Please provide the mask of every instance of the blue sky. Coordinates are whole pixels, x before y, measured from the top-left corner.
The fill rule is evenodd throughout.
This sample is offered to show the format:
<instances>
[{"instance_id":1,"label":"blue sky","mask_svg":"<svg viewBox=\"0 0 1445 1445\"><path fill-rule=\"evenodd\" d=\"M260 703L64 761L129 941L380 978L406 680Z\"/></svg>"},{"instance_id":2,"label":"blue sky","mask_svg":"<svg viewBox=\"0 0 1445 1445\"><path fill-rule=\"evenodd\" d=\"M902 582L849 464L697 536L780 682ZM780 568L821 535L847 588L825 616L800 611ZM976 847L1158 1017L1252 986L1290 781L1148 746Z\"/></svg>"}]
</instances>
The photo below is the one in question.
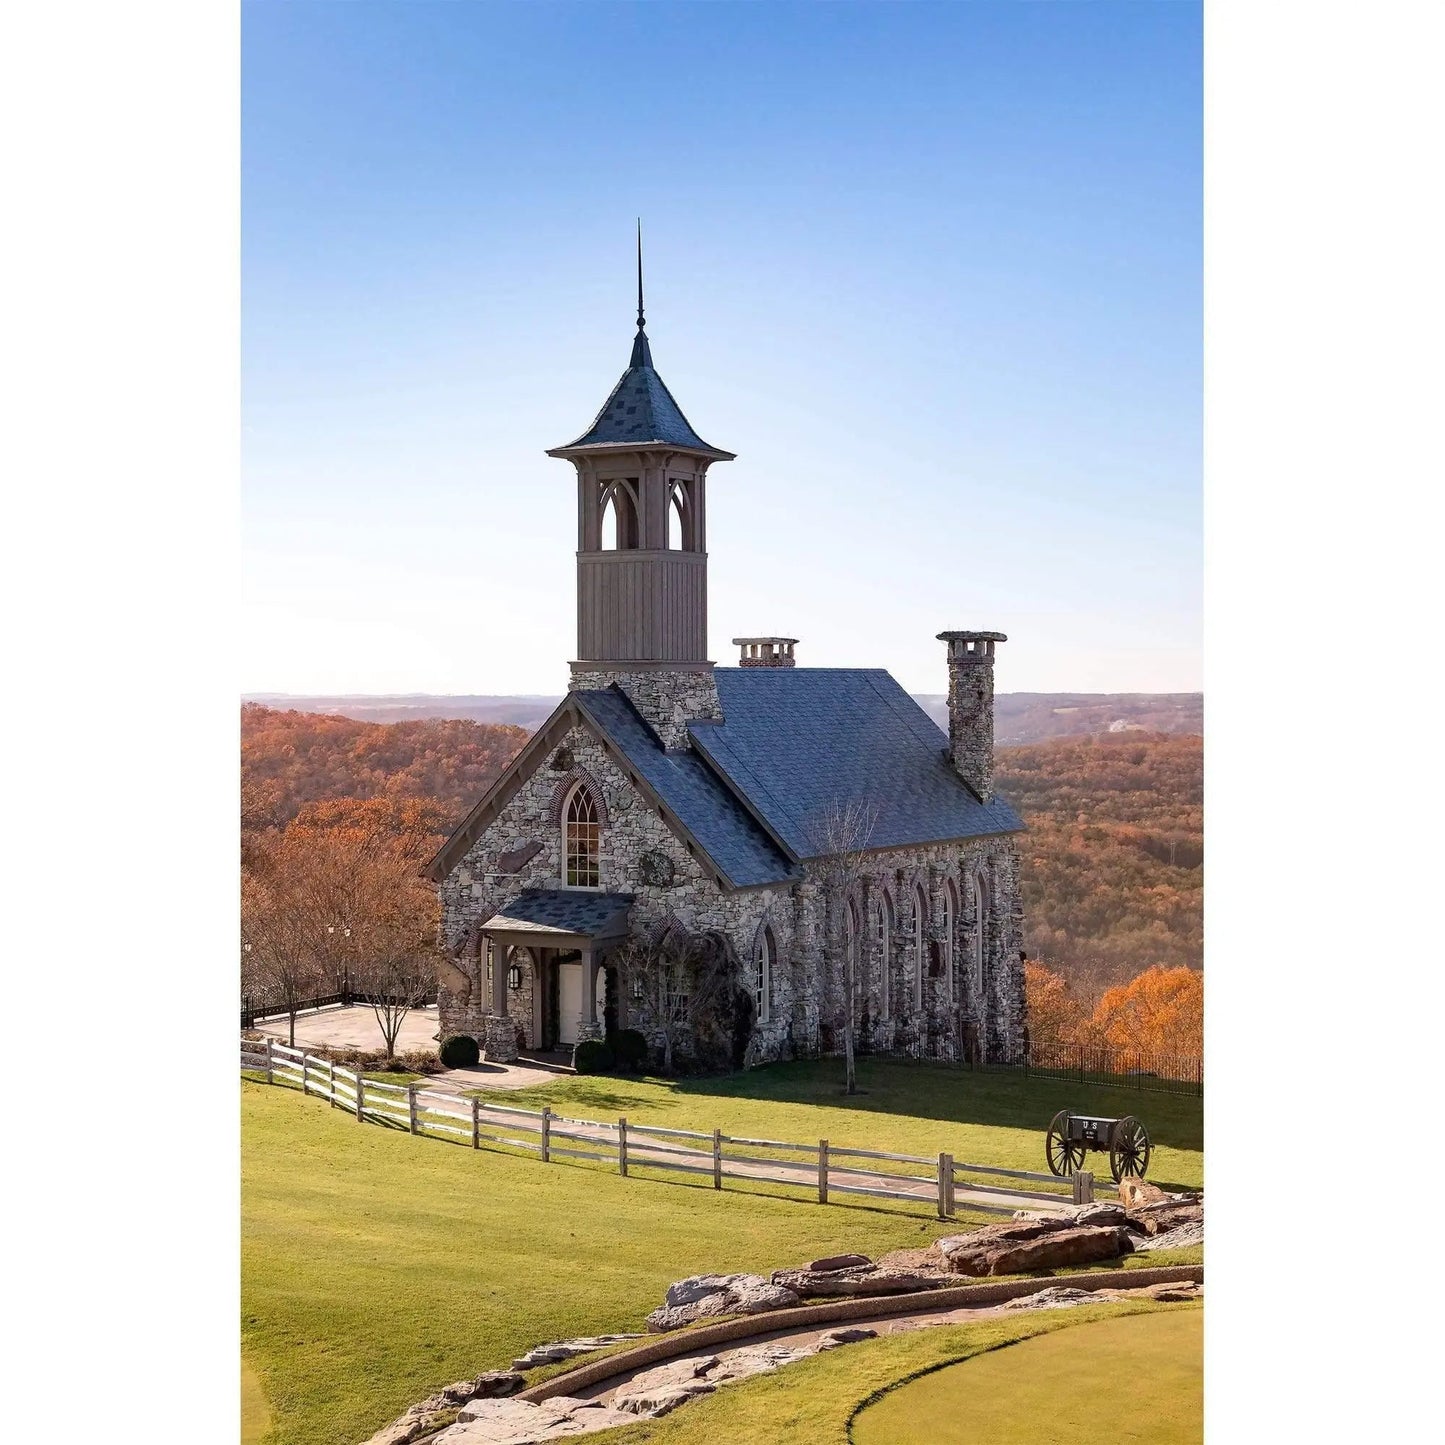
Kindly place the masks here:
<instances>
[{"instance_id":1,"label":"blue sky","mask_svg":"<svg viewBox=\"0 0 1445 1445\"><path fill-rule=\"evenodd\" d=\"M585 429L627 362L633 325L633 218L643 217L654 362L701 436L739 454L709 476L710 656L730 663L734 634L799 636L801 665L886 666L912 691L945 690L943 628L1000 628L1000 690L1161 691L1201 686L1201 18L1194 4L251 3L243 5L243 691L562 692L575 646L575 487L570 466L542 455Z\"/></svg>"}]
</instances>

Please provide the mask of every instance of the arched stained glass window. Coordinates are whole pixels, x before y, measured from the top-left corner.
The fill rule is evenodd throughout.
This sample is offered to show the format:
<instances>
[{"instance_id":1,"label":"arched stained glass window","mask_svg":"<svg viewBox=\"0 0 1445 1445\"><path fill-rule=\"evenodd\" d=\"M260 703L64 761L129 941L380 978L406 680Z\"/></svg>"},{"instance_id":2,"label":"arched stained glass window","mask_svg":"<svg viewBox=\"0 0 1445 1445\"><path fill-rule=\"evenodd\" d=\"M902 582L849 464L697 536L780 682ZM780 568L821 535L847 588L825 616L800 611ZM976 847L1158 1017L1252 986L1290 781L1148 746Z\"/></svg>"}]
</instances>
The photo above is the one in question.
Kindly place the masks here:
<instances>
[{"instance_id":1,"label":"arched stained glass window","mask_svg":"<svg viewBox=\"0 0 1445 1445\"><path fill-rule=\"evenodd\" d=\"M565 879L568 887L585 888L600 888L600 823L596 801L586 783L578 783L569 796L564 813L564 839Z\"/></svg>"},{"instance_id":2,"label":"arched stained glass window","mask_svg":"<svg viewBox=\"0 0 1445 1445\"><path fill-rule=\"evenodd\" d=\"M755 941L753 991L757 1022L764 1023L769 1022L771 1011L771 982L776 953L775 940L770 926L765 925L759 932Z\"/></svg>"},{"instance_id":3,"label":"arched stained glass window","mask_svg":"<svg viewBox=\"0 0 1445 1445\"><path fill-rule=\"evenodd\" d=\"M923 985L926 967L928 904L926 891L920 882L914 886L914 946L913 969L913 1008L920 1011L923 1006Z\"/></svg>"}]
</instances>

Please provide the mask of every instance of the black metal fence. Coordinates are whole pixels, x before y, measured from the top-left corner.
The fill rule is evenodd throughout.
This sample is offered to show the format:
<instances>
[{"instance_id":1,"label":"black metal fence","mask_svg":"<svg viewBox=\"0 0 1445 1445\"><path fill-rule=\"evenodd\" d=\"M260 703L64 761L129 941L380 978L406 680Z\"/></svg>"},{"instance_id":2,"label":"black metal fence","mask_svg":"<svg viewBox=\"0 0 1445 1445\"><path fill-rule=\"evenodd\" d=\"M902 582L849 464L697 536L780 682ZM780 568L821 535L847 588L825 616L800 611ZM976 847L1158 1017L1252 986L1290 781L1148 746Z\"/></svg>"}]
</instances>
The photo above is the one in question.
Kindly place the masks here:
<instances>
[{"instance_id":1,"label":"black metal fence","mask_svg":"<svg viewBox=\"0 0 1445 1445\"><path fill-rule=\"evenodd\" d=\"M1061 1044L1045 1045L1031 1042L1028 1052L1019 1066L1025 1073L1098 1084L1124 1086L1151 1091L1189 1094L1199 1096L1203 1095L1203 1061L1198 1057L1158 1054L1136 1049L1087 1044Z\"/></svg>"},{"instance_id":2,"label":"black metal fence","mask_svg":"<svg viewBox=\"0 0 1445 1445\"><path fill-rule=\"evenodd\" d=\"M292 1010L285 1001L256 999L243 996L241 1001L240 1024L242 1030L252 1030L258 1022L288 1016ZM298 1000L294 1010L299 1014L334 1007L343 1007L369 1003L371 999L360 993L346 989L336 992ZM433 1006L437 1001L436 989L431 989L415 1007Z\"/></svg>"}]
</instances>

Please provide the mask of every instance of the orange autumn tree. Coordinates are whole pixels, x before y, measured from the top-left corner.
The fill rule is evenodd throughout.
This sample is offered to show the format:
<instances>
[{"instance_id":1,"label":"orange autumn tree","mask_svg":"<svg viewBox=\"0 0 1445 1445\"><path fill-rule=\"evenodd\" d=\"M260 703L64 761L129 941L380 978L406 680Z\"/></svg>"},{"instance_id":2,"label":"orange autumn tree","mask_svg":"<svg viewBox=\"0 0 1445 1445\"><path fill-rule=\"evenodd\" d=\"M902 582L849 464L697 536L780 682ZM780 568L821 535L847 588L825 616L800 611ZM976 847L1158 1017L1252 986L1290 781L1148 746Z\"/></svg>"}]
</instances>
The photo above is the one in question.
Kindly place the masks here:
<instances>
[{"instance_id":1,"label":"orange autumn tree","mask_svg":"<svg viewBox=\"0 0 1445 1445\"><path fill-rule=\"evenodd\" d=\"M1029 959L1024 962L1024 972L1030 1046L1041 1055L1055 1048L1091 1041L1091 1023L1083 1005L1073 994L1066 979L1040 961Z\"/></svg>"},{"instance_id":2,"label":"orange autumn tree","mask_svg":"<svg viewBox=\"0 0 1445 1445\"><path fill-rule=\"evenodd\" d=\"M1203 1053L1203 974L1187 967L1166 968L1155 965L1129 982L1106 991L1094 1010L1092 1025L1101 1041L1116 1049L1139 1054L1162 1054L1197 1057Z\"/></svg>"}]
</instances>

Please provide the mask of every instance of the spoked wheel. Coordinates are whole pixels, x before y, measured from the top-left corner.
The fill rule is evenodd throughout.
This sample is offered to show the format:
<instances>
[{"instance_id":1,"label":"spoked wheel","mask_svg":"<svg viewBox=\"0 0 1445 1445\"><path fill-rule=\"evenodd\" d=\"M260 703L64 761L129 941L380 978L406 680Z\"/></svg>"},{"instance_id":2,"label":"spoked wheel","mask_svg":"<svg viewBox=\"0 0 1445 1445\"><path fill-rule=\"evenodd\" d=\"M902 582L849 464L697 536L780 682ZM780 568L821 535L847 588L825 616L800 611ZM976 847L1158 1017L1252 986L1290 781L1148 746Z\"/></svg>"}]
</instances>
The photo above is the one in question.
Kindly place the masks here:
<instances>
[{"instance_id":1,"label":"spoked wheel","mask_svg":"<svg viewBox=\"0 0 1445 1445\"><path fill-rule=\"evenodd\" d=\"M1124 1177L1144 1178L1151 1153L1151 1145L1147 1131L1142 1122L1132 1116L1127 1116L1118 1121L1114 1129L1110 1149L1110 1162L1113 1179L1117 1183Z\"/></svg>"},{"instance_id":2,"label":"spoked wheel","mask_svg":"<svg viewBox=\"0 0 1445 1445\"><path fill-rule=\"evenodd\" d=\"M1069 1110L1062 1110L1051 1120L1046 1137L1046 1158L1051 1171L1056 1177L1072 1174L1081 1168L1086 1152L1082 1142L1068 1140Z\"/></svg>"}]
</instances>

